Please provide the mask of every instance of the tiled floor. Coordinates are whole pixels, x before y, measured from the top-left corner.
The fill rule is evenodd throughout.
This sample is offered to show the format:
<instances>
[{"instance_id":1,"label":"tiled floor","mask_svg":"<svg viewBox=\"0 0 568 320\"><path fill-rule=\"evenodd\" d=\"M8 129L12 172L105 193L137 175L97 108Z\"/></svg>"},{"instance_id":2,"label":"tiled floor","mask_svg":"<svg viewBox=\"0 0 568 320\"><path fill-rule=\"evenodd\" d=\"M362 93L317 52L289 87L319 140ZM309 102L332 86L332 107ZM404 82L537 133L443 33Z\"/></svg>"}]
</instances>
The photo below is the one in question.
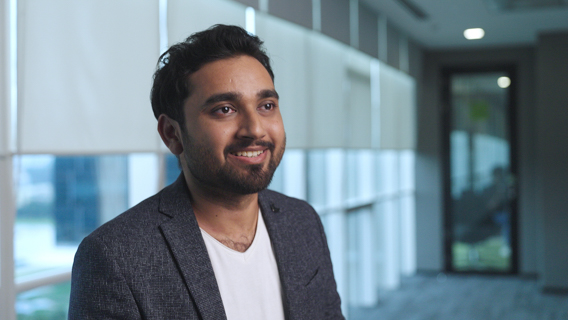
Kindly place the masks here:
<instances>
[{"instance_id":1,"label":"tiled floor","mask_svg":"<svg viewBox=\"0 0 568 320\"><path fill-rule=\"evenodd\" d=\"M348 320L497 320L555 320L568 319L568 295L551 295L541 293L536 280L504 276L452 275L431 276L417 275L403 280L400 288L396 290L382 293L379 305L374 308L350 308Z\"/></svg>"}]
</instances>

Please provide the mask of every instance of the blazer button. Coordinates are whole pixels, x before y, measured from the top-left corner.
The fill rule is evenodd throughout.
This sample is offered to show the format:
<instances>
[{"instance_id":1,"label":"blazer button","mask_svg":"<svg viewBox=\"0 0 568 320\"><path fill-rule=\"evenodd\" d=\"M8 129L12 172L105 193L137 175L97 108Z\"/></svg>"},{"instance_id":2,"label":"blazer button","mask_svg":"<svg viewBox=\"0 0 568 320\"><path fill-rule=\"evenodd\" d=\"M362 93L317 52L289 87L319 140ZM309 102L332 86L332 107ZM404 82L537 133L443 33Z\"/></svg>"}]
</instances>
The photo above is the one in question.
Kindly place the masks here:
<instances>
[{"instance_id":1,"label":"blazer button","mask_svg":"<svg viewBox=\"0 0 568 320\"><path fill-rule=\"evenodd\" d=\"M276 213L280 212L280 209L277 207L272 203L271 202L270 207L272 212Z\"/></svg>"}]
</instances>

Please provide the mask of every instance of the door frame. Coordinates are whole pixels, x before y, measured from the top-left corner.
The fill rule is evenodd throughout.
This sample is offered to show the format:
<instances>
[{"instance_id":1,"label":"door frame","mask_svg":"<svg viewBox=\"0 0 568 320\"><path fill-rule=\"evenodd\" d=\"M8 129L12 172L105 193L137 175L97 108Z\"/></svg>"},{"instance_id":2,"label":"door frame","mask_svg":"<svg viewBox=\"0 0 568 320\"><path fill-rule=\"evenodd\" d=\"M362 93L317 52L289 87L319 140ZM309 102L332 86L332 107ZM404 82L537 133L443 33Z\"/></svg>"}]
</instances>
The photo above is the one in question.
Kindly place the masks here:
<instances>
[{"instance_id":1,"label":"door frame","mask_svg":"<svg viewBox=\"0 0 568 320\"><path fill-rule=\"evenodd\" d=\"M517 157L518 153L517 146L517 126L516 108L518 80L517 73L517 64L495 64L494 65L462 67L446 66L441 67L441 94L442 128L441 132L442 150L441 158L442 162L443 192L443 236L444 268L445 272L465 274L485 274L508 275L518 274L519 269L518 214L518 194L519 186ZM511 270L503 272L490 270L486 271L457 271L452 266L452 257L453 223L451 213L452 206L451 185L450 137L452 116L451 107L451 101L450 80L452 75L459 74L502 72L507 73L511 81L508 92L508 110L510 154L510 172L514 178L515 197L511 201L510 233L511 241Z\"/></svg>"}]
</instances>

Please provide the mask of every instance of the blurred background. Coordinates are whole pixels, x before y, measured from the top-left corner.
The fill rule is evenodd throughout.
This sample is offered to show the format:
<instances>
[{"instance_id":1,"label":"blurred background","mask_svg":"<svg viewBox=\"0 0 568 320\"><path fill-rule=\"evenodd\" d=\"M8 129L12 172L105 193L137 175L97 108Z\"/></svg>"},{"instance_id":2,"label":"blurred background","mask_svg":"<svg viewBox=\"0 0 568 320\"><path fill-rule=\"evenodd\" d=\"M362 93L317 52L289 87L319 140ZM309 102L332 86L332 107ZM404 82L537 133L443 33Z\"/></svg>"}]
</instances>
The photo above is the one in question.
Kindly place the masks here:
<instances>
[{"instance_id":1,"label":"blurred background","mask_svg":"<svg viewBox=\"0 0 568 320\"><path fill-rule=\"evenodd\" d=\"M216 23L239 25L263 39L272 61L289 147L269 188L309 201L316 209L324 222L344 313L348 319L568 319L568 203L563 196L568 188L568 0L311 0L1 0L0 87L0 319L66 319L73 257L79 242L95 228L174 181L180 172L176 160L160 142L149 100L153 72L160 53L170 45Z\"/></svg>"}]
</instances>

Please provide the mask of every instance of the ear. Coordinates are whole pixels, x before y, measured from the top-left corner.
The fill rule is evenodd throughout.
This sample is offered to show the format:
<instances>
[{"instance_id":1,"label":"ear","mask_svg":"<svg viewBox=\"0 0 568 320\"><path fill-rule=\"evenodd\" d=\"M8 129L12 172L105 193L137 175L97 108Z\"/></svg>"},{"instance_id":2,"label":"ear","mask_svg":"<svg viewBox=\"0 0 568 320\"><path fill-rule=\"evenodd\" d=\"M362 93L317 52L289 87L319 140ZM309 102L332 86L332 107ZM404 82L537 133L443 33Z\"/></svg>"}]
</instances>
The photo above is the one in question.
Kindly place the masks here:
<instances>
[{"instance_id":1,"label":"ear","mask_svg":"<svg viewBox=\"0 0 568 320\"><path fill-rule=\"evenodd\" d=\"M158 119L158 131L161 138L164 143L168 148L175 156L180 155L183 151L183 145L181 140L181 136L182 132L178 122L172 119L165 114L161 114Z\"/></svg>"}]
</instances>

